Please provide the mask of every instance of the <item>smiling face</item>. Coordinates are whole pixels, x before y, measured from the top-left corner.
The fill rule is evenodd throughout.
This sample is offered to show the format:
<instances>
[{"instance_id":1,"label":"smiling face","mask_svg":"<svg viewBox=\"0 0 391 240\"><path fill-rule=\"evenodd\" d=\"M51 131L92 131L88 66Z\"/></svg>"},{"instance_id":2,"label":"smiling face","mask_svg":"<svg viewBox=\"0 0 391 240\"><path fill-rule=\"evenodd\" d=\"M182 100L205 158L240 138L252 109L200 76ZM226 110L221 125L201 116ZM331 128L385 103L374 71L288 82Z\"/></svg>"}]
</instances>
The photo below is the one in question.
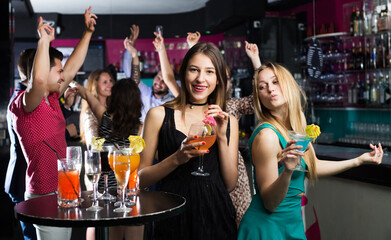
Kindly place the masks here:
<instances>
[{"instance_id":1,"label":"smiling face","mask_svg":"<svg viewBox=\"0 0 391 240\"><path fill-rule=\"evenodd\" d=\"M160 98L168 94L168 88L164 81L163 80L162 72L160 70L157 75L154 78L153 84L152 87L152 91L155 96L155 97Z\"/></svg>"},{"instance_id":2,"label":"smiling face","mask_svg":"<svg viewBox=\"0 0 391 240\"><path fill-rule=\"evenodd\" d=\"M54 66L50 68L49 78L48 79L47 86L47 90L49 93L59 92L60 88L60 86L64 81L64 71L62 65L61 60L60 60L56 58L54 60L55 64Z\"/></svg>"},{"instance_id":3,"label":"smiling face","mask_svg":"<svg viewBox=\"0 0 391 240\"><path fill-rule=\"evenodd\" d=\"M281 89L279 81L276 76L274 72L271 68L267 68L258 74L257 80L258 96L261 102L265 107L271 111L275 110L286 104L286 102Z\"/></svg>"},{"instance_id":4,"label":"smiling face","mask_svg":"<svg viewBox=\"0 0 391 240\"><path fill-rule=\"evenodd\" d=\"M207 102L209 96L215 89L217 85L217 79L216 70L210 58L206 55L202 53L196 53L189 61L186 70L185 81L186 79L186 87L189 93L189 101L193 103L203 103Z\"/></svg>"},{"instance_id":5,"label":"smiling face","mask_svg":"<svg viewBox=\"0 0 391 240\"><path fill-rule=\"evenodd\" d=\"M102 72L99 77L97 91L98 95L101 96L106 97L111 96L111 88L113 87L114 83L114 81L108 73L104 72Z\"/></svg>"}]
</instances>

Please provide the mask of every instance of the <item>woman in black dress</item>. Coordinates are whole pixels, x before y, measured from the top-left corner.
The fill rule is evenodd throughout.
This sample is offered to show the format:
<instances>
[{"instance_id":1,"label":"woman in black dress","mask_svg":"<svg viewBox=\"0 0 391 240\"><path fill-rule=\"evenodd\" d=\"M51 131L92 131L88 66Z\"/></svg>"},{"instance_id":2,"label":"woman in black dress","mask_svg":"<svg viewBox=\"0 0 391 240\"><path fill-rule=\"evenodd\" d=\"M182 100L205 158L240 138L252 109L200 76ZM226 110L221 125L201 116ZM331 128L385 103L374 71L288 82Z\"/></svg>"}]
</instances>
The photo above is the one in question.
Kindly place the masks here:
<instances>
[{"instance_id":1,"label":"woman in black dress","mask_svg":"<svg viewBox=\"0 0 391 240\"><path fill-rule=\"evenodd\" d=\"M227 79L225 62L219 50L214 44L202 42L197 44L190 49L183 60L180 72L181 87L179 96L171 102L167 103L163 106L153 108L148 112L145 123L143 135L146 145L145 149L141 154L141 160L139 168L140 186L142 188L156 184L158 190L175 193L186 198L185 212L179 216L156 222L154 228L154 239L236 239L237 228L235 221L235 211L229 193L235 186L238 176L238 161L237 157L238 145L238 120L225 112ZM187 134L192 123L202 123L203 119L211 116L216 120L216 142L207 150L194 150L203 143L189 143L194 137ZM198 168L198 156L204 153L204 170L211 175L206 177L194 176L190 173ZM158 162L153 164L156 153Z\"/></svg>"}]
</instances>

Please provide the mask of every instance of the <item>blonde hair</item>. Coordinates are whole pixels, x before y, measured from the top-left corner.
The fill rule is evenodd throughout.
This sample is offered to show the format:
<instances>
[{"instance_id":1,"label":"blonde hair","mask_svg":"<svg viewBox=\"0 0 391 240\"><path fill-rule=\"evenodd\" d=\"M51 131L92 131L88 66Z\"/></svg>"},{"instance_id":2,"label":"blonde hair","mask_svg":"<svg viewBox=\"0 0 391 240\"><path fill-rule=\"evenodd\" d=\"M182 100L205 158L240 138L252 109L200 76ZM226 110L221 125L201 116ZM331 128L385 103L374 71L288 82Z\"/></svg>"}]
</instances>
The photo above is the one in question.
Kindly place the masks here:
<instances>
[{"instance_id":1,"label":"blonde hair","mask_svg":"<svg viewBox=\"0 0 391 240\"><path fill-rule=\"evenodd\" d=\"M99 97L98 90L98 85L99 79L102 73L106 73L110 75L111 77L111 73L109 71L102 69L98 69L91 72L88 78L86 86L86 89L90 91L92 95L96 97L97 98ZM86 143L85 133L84 128L82 121L82 119L85 114L85 113L90 107L86 100L83 99L81 105L81 109L79 121L80 121L79 127L80 131L81 142Z\"/></svg>"},{"instance_id":2,"label":"blonde hair","mask_svg":"<svg viewBox=\"0 0 391 240\"><path fill-rule=\"evenodd\" d=\"M305 120L303 111L306 105L306 97L304 91L299 86L289 71L282 66L276 63L267 62L256 70L253 83L254 110L257 118L260 123L269 123L277 129L285 139L289 139L287 132L288 130L305 131ZM285 126L282 119L279 119L273 115L261 102L259 98L259 88L258 84L259 80L259 73L266 69L269 69L273 71L279 83L283 96L285 100L288 113L288 118L290 126ZM312 183L317 178L315 161L316 157L313 148L310 147L305 153L303 158L308 167L309 171L308 176Z\"/></svg>"}]
</instances>

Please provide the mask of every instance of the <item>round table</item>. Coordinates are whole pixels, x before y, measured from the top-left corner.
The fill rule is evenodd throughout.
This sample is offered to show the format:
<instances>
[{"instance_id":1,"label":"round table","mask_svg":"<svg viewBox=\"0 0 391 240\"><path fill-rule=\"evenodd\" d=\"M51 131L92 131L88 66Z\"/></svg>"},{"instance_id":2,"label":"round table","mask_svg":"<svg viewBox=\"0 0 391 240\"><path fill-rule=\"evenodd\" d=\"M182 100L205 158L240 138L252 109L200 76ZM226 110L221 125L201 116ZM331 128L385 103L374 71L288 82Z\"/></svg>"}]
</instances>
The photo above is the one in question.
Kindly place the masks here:
<instances>
[{"instance_id":1,"label":"round table","mask_svg":"<svg viewBox=\"0 0 391 240\"><path fill-rule=\"evenodd\" d=\"M16 218L19 220L35 224L48 226L67 227L103 227L106 233L103 234L103 238L107 237L107 227L111 226L128 225L141 225L147 222L159 220L182 214L186 202L185 198L175 194L165 192L153 191L140 191L132 211L127 213L119 213L113 212L114 206L108 201L99 201L99 205L104 209L97 212L85 211L92 203L91 199L87 197L92 191L84 191L82 194L83 201L80 207L74 208L59 208L57 202L57 195L48 195L24 201L15 206L14 210ZM102 238L98 232L98 238Z\"/></svg>"}]
</instances>

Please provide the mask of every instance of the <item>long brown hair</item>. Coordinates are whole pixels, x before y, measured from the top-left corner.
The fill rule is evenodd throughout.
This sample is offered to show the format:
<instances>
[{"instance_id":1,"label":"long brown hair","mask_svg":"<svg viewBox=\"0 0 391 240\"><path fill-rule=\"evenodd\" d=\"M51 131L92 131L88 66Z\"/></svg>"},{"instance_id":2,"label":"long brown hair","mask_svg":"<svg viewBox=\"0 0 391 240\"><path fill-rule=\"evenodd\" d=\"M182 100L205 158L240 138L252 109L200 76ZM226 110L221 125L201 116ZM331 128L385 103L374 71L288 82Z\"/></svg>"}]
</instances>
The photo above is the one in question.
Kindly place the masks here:
<instances>
[{"instance_id":1,"label":"long brown hair","mask_svg":"<svg viewBox=\"0 0 391 240\"><path fill-rule=\"evenodd\" d=\"M304 91L299 86L289 71L282 66L276 63L267 62L258 69L255 74L255 80L253 84L254 109L257 118L260 123L269 123L275 127L282 135L285 139L289 139L287 132L288 130L305 131L305 122L306 122L303 111L306 105L306 97ZM285 126L282 119L278 119L277 117L273 116L269 109L266 108L261 102L259 98L259 73L266 69L271 69L274 73L278 81L284 98L286 102L286 107L288 111L288 117L290 126ZM308 176L312 183L317 178L315 161L316 157L312 147L310 147L303 157L308 167L309 171Z\"/></svg>"},{"instance_id":2,"label":"long brown hair","mask_svg":"<svg viewBox=\"0 0 391 240\"><path fill-rule=\"evenodd\" d=\"M108 73L111 77L111 73L109 71L102 69L98 69L91 72L88 78L86 86L86 89L91 92L91 94L97 98L99 97L98 92L98 85L99 79L102 73ZM87 104L89 103L83 99L81 104L80 121L79 127L80 131L81 142L86 143L86 141L84 129L82 121L82 117L86 114L84 113L91 107Z\"/></svg>"},{"instance_id":3,"label":"long brown hair","mask_svg":"<svg viewBox=\"0 0 391 240\"><path fill-rule=\"evenodd\" d=\"M108 98L107 103L107 112L111 114L112 120L112 132L113 136L128 137L131 132L135 129L139 127L141 123L140 120L141 115L142 103L140 91L136 83L130 78L126 78L116 82L112 88L112 95Z\"/></svg>"},{"instance_id":4,"label":"long brown hair","mask_svg":"<svg viewBox=\"0 0 391 240\"><path fill-rule=\"evenodd\" d=\"M184 116L184 110L188 102L189 104L189 93L186 87L186 73L190 59L196 54L201 53L209 57L211 60L216 70L217 82L216 89L209 95L208 100L208 104L214 104L219 105L224 112L226 108L226 99L227 95L226 91L227 83L226 64L224 59L221 53L217 47L213 43L205 42L200 42L195 45L188 51L183 60L180 70L179 75L181 84L180 93L174 100L167 103L164 105L182 111L182 116Z\"/></svg>"}]
</instances>

